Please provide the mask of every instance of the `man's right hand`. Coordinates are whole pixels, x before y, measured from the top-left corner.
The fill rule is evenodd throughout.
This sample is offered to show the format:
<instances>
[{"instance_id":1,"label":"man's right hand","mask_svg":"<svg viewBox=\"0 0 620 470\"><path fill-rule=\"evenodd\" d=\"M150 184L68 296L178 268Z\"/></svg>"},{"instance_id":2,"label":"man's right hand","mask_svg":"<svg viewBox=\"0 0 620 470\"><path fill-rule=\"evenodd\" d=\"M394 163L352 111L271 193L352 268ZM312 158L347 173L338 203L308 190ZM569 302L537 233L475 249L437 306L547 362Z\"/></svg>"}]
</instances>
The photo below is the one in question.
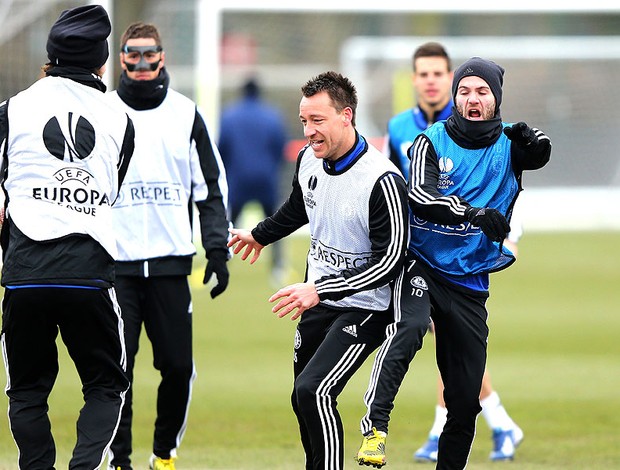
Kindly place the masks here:
<instances>
[{"instance_id":1,"label":"man's right hand","mask_svg":"<svg viewBox=\"0 0 620 470\"><path fill-rule=\"evenodd\" d=\"M250 261L251 265L260 257L261 250L265 247L254 240L250 230L242 229L236 229L232 228L228 230L232 236L226 246L230 247L234 246L233 253L237 254L245 248L244 252L241 256L241 260L246 260L253 250L255 252Z\"/></svg>"}]
</instances>

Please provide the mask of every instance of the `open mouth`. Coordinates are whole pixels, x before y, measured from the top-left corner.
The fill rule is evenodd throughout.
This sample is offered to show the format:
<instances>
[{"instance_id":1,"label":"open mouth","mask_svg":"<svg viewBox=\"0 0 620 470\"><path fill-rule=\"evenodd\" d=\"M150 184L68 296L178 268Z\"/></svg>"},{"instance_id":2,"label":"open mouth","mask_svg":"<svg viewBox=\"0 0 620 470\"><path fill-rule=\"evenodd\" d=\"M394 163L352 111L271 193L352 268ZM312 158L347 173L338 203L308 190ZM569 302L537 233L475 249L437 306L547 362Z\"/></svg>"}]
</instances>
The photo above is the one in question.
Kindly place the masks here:
<instances>
[{"instance_id":1,"label":"open mouth","mask_svg":"<svg viewBox=\"0 0 620 470\"><path fill-rule=\"evenodd\" d=\"M322 140L312 140L311 139L310 144L314 150L315 149L320 148L323 142Z\"/></svg>"}]
</instances>

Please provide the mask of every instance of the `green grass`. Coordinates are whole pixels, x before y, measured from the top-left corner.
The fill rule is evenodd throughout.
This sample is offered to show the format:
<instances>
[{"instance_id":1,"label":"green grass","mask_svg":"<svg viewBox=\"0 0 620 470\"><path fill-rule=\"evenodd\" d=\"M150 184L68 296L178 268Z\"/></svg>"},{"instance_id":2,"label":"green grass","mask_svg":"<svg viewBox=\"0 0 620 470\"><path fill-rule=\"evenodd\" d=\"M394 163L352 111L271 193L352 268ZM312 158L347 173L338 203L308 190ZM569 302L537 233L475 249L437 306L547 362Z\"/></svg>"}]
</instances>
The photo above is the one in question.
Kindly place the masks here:
<instances>
[{"instance_id":1,"label":"green grass","mask_svg":"<svg viewBox=\"0 0 620 470\"><path fill-rule=\"evenodd\" d=\"M492 275L490 310L489 368L494 386L510 414L525 431L525 439L512 463L490 463L487 458L492 444L486 423L481 417L468 468L478 470L508 467L529 470L579 470L620 468L620 266L620 233L526 233L520 245L520 259L511 269ZM296 422L289 403L292 380L292 347L295 322L273 316L267 298L276 290L270 283L268 267L269 257L267 251L253 267L236 258L230 262L231 279L228 291L214 301L200 284L201 272L194 277L194 347L198 376L194 389L187 433L180 449L178 469L302 469L303 457ZM388 440L388 470L432 467L412 464L411 454L425 439L434 414L436 370L431 338L414 361L397 399ZM50 401L50 414L58 450L57 468L66 468L75 437L75 420L81 404L80 387L74 369L61 344L61 371ZM150 344L144 337L136 368L134 424L134 469L145 468L150 451L157 373L152 369ZM360 442L358 423L363 413L362 396L367 383L370 363L366 364L347 386L338 403L346 427L346 468L358 468L352 458ZM16 469L17 452L9 431L6 413L0 413L0 469ZM304 238L290 238L286 245L294 280L301 279L307 242ZM6 395L0 395L0 408L6 409Z\"/></svg>"}]
</instances>

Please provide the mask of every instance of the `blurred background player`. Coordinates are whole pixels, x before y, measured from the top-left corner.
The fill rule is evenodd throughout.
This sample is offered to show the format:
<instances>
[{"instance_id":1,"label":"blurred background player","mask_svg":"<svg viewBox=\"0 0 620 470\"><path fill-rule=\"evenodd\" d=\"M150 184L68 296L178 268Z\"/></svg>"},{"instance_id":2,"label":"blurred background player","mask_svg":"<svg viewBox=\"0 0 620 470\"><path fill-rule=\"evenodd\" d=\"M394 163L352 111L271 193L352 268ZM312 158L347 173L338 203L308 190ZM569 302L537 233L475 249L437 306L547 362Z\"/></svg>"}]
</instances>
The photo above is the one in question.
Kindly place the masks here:
<instances>
[{"instance_id":1,"label":"blurred background player","mask_svg":"<svg viewBox=\"0 0 620 470\"><path fill-rule=\"evenodd\" d=\"M240 89L240 98L224 108L221 118L218 147L226 169L229 191L229 210L230 218L234 226L238 226L241 213L248 203L255 201L259 203L266 217L271 216L280 204L280 190L281 172L285 158L285 148L288 138L286 124L280 110L266 102L262 97L262 91L257 79L253 77L247 80ZM277 285L283 284L286 271L282 242L275 242L272 248L272 281Z\"/></svg>"},{"instance_id":2,"label":"blurred background player","mask_svg":"<svg viewBox=\"0 0 620 470\"><path fill-rule=\"evenodd\" d=\"M417 102L415 106L396 115L389 120L387 128L386 144L384 150L395 165L400 169L407 180L410 162L407 152L416 136L437 121L447 119L451 114L452 104L450 91L453 73L451 67L451 60L443 46L435 42L428 42L418 47L413 54L412 63L413 68L412 81Z\"/></svg>"}]
</instances>

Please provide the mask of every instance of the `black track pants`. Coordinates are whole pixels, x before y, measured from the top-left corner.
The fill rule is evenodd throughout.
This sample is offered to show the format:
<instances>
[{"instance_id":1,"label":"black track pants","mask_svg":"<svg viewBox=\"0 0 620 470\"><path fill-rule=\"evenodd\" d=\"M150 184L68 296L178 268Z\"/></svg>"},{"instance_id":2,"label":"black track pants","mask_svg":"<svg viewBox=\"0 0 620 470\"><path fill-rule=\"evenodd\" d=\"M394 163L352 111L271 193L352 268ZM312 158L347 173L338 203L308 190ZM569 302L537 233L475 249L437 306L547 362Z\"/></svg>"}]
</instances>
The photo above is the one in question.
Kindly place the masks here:
<instances>
[{"instance_id":1,"label":"black track pants","mask_svg":"<svg viewBox=\"0 0 620 470\"><path fill-rule=\"evenodd\" d=\"M466 467L475 434L476 417L481 410L479 396L486 363L486 357L488 333L486 303L488 292L476 292L444 282L431 281L431 286L433 310L431 315L434 325L435 343L437 362L444 385L444 398L448 412L447 421L440 436L437 469L444 470L461 470Z\"/></svg>"},{"instance_id":2,"label":"black track pants","mask_svg":"<svg viewBox=\"0 0 620 470\"><path fill-rule=\"evenodd\" d=\"M5 289L3 304L2 344L6 360L10 426L19 451L19 468L34 470L48 470L54 468L56 452L48 414L48 399L59 370L56 340L59 331L80 377L84 402L77 421L77 441L68 468L72 470L91 470L101 465L119 422L120 412L129 382L125 374L125 350L122 338L122 321L113 289L93 289L47 287L35 288Z\"/></svg>"},{"instance_id":3,"label":"black track pants","mask_svg":"<svg viewBox=\"0 0 620 470\"><path fill-rule=\"evenodd\" d=\"M351 377L383 340L385 328L393 319L390 311L375 314L347 311L336 311L317 306L304 312L296 330L294 367L295 381L292 396L292 404L299 423L302 443L306 456L306 469L334 470L344 468L344 437L341 419L337 409L337 398Z\"/></svg>"},{"instance_id":4,"label":"black track pants","mask_svg":"<svg viewBox=\"0 0 620 470\"><path fill-rule=\"evenodd\" d=\"M388 327L385 341L377 353L373 367L370 384L365 397L368 412L361 420L362 433L374 428L387 432L389 417L399 387L417 350L422 346L422 337L428 326L430 314L434 324L437 362L445 387L444 396L448 412L448 420L440 437L437 470L462 470L466 466L475 433L476 416L480 412L479 395L486 362L486 350L488 333L486 303L489 293L472 291L449 282L408 253L403 275L395 283L394 296L396 322Z\"/></svg>"},{"instance_id":5,"label":"black track pants","mask_svg":"<svg viewBox=\"0 0 620 470\"><path fill-rule=\"evenodd\" d=\"M148 278L117 276L116 289L125 325L125 337L128 361L127 370L132 383L134 382L133 370L143 323L152 347L154 366L161 374L161 381L157 393L157 412L153 441L153 453L163 459L175 454L185 432L191 394L191 390L195 374L192 352L192 316L189 284L186 276L152 277ZM133 386L128 393L118 433L112 445L110 462L114 467L129 468L132 449L132 412ZM139 382L140 377L134 379Z\"/></svg>"},{"instance_id":6,"label":"black track pants","mask_svg":"<svg viewBox=\"0 0 620 470\"><path fill-rule=\"evenodd\" d=\"M408 258L400 275L394 283L393 300L395 321L387 327L385 340L379 349L375 357L368 388L364 396L367 412L360 422L361 434L368 434L373 428L387 433L390 414L394 406L394 400L408 370L410 364L418 350L422 347L423 339L430 322L430 299L428 285L414 260Z\"/></svg>"}]
</instances>

